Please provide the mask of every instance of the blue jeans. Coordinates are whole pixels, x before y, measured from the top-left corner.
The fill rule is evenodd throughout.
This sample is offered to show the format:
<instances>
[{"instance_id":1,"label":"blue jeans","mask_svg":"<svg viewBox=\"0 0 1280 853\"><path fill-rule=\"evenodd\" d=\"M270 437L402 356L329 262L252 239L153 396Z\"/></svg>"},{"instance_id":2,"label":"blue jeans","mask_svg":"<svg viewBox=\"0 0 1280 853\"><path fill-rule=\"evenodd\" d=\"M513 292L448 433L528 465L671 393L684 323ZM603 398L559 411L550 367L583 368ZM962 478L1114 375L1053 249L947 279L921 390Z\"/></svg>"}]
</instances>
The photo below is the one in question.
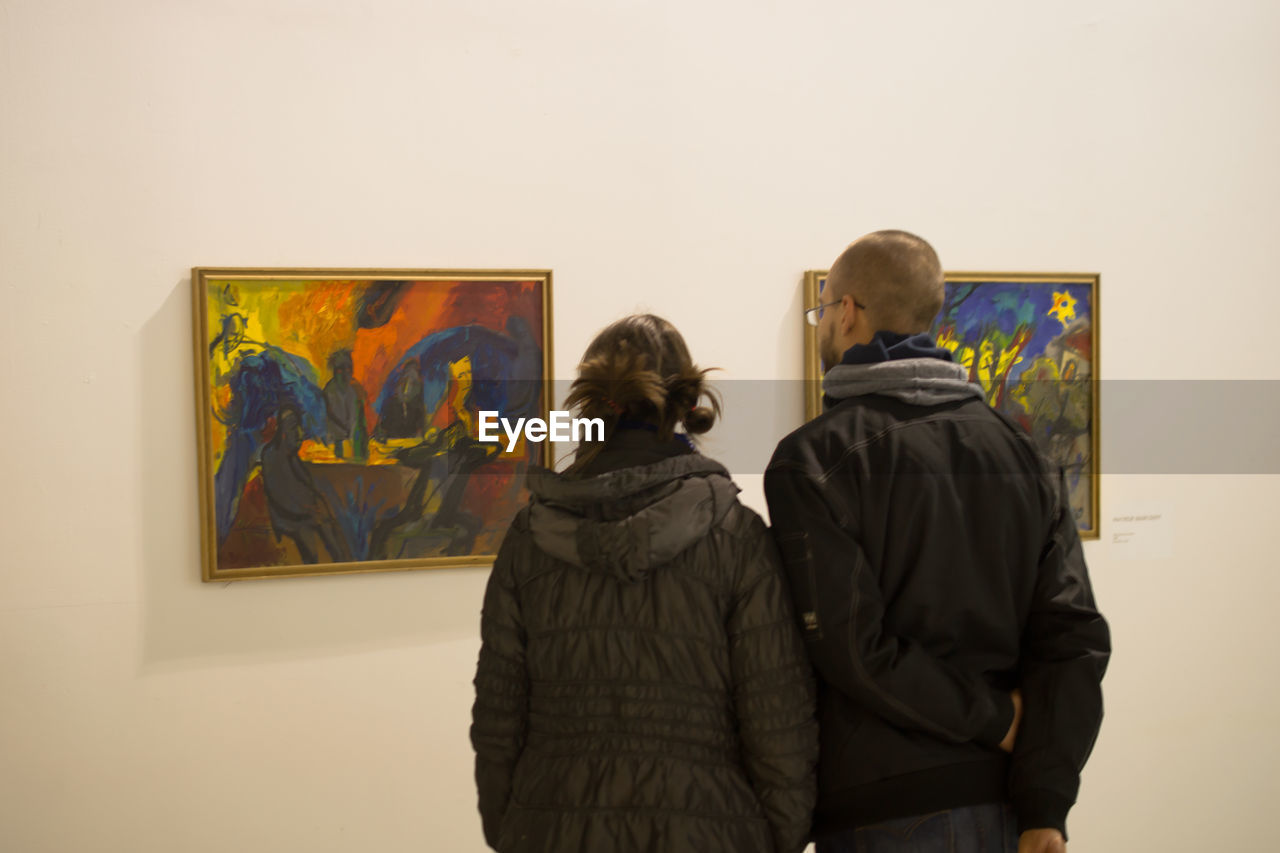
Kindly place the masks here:
<instances>
[{"instance_id":1,"label":"blue jeans","mask_svg":"<svg viewBox=\"0 0 1280 853\"><path fill-rule=\"evenodd\" d=\"M825 837L816 841L816 853L1016 853L1018 842L1015 818L1011 808L1004 804L989 804L951 809L930 814L892 820Z\"/></svg>"}]
</instances>

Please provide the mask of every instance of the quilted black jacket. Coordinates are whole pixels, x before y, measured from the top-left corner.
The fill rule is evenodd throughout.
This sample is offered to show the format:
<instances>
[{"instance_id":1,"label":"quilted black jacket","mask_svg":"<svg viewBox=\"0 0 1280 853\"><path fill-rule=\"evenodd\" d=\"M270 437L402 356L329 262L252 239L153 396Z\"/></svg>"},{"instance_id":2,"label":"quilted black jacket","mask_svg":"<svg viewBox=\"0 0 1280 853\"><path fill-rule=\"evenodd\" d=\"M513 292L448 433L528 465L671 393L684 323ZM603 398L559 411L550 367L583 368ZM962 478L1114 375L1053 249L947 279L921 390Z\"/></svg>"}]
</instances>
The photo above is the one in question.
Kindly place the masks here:
<instances>
[{"instance_id":1,"label":"quilted black jacket","mask_svg":"<svg viewBox=\"0 0 1280 853\"><path fill-rule=\"evenodd\" d=\"M775 547L760 517L736 501L737 489L722 466L673 442L660 443L650 434L624 432L613 438L594 469L645 461L573 479L544 470L530 474L531 503L517 515L498 554L486 593L471 734L485 838L501 853L670 851L798 853L806 844L814 801L817 752L814 686Z\"/></svg>"}]
</instances>

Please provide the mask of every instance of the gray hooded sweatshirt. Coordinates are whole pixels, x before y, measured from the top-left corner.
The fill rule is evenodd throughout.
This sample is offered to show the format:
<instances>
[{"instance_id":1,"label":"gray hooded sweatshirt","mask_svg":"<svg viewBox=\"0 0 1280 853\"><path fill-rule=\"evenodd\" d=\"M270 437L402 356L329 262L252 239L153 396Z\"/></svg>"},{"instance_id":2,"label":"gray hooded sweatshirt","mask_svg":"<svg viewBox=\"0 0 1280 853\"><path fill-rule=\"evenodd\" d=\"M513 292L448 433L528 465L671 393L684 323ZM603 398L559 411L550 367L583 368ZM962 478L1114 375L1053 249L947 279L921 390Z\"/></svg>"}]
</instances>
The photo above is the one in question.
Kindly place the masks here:
<instances>
[{"instance_id":1,"label":"gray hooded sweatshirt","mask_svg":"<svg viewBox=\"0 0 1280 853\"><path fill-rule=\"evenodd\" d=\"M922 357L886 361L868 364L838 364L829 369L823 378L823 390L828 397L838 400L856 396L876 394L893 397L912 405L929 406L976 397L980 399L986 397L981 386L968 381L968 369L962 365L935 358Z\"/></svg>"}]
</instances>

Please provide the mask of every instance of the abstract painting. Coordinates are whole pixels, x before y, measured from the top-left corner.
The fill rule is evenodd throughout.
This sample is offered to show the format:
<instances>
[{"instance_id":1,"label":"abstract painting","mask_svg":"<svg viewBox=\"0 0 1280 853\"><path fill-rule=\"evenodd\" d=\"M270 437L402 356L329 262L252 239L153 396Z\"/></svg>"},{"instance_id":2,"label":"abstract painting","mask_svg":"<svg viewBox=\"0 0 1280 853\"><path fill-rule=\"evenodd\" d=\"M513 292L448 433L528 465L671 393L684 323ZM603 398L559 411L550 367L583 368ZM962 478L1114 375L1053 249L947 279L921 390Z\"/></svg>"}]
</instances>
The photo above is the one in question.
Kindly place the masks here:
<instances>
[{"instance_id":1,"label":"abstract painting","mask_svg":"<svg viewBox=\"0 0 1280 853\"><path fill-rule=\"evenodd\" d=\"M504 417L546 417L550 407L551 275L546 271L196 269L192 272L204 581L490 564L511 519L527 498L523 476L530 465L550 465L545 444L519 442L513 447L478 441L478 412L493 411Z\"/></svg>"},{"instance_id":2,"label":"abstract painting","mask_svg":"<svg viewBox=\"0 0 1280 853\"><path fill-rule=\"evenodd\" d=\"M930 331L940 346L950 349L956 361L968 368L970 381L981 386L989 404L1022 426L1055 468L1065 472L1071 505L1082 538L1098 538L1099 513L1099 411L1096 379L1098 371L1098 274L988 273L946 273L946 300ZM806 415L809 419L821 412L820 365L815 330L806 326ZM805 307L821 304L826 271L806 272Z\"/></svg>"}]
</instances>

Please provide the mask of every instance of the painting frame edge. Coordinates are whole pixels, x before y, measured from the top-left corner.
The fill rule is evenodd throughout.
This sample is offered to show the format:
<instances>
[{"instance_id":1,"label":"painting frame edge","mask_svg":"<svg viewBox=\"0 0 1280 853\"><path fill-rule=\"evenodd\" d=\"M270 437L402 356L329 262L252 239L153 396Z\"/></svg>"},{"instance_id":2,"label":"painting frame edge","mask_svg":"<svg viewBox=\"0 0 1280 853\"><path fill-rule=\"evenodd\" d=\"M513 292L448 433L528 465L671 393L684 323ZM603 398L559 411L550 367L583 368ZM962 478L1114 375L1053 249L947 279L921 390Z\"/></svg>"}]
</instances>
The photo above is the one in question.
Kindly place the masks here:
<instances>
[{"instance_id":1,"label":"painting frame edge","mask_svg":"<svg viewBox=\"0 0 1280 853\"><path fill-rule=\"evenodd\" d=\"M1092 427L1089 446L1094 465L1089 490L1093 514L1089 528L1077 528L1081 540L1099 540L1102 515L1100 496L1101 465L1100 460L1101 433L1100 426L1100 344L1101 338L1100 309L1101 273L944 271L945 282L986 282L1087 284L1091 289L1091 413ZM816 328L804 323L805 422L821 414L821 375ZM802 311L818 305L818 283L829 274L829 270L805 270Z\"/></svg>"},{"instance_id":2,"label":"painting frame edge","mask_svg":"<svg viewBox=\"0 0 1280 853\"><path fill-rule=\"evenodd\" d=\"M804 334L804 382L805 422L809 421L821 414L822 375L817 338L817 329L805 320L803 312L817 305L819 281L827 276L829 271L825 270L808 270L804 272L802 317Z\"/></svg>"},{"instance_id":3,"label":"painting frame edge","mask_svg":"<svg viewBox=\"0 0 1280 853\"><path fill-rule=\"evenodd\" d=\"M466 556L294 565L276 568L265 567L217 569L216 503L214 494L212 433L206 418L212 407L207 372L208 327L207 280L224 276L246 281L279 279L284 276L360 279L413 279L449 281L538 281L542 286L542 330L543 338L541 403L543 414L548 416L554 404L553 289L553 270L544 268L508 269L504 268L476 269L363 267L290 267L192 266L191 271L193 366L200 539L201 582L206 583L362 574L492 566L497 553ZM544 442L544 466L554 468L554 443Z\"/></svg>"}]
</instances>

